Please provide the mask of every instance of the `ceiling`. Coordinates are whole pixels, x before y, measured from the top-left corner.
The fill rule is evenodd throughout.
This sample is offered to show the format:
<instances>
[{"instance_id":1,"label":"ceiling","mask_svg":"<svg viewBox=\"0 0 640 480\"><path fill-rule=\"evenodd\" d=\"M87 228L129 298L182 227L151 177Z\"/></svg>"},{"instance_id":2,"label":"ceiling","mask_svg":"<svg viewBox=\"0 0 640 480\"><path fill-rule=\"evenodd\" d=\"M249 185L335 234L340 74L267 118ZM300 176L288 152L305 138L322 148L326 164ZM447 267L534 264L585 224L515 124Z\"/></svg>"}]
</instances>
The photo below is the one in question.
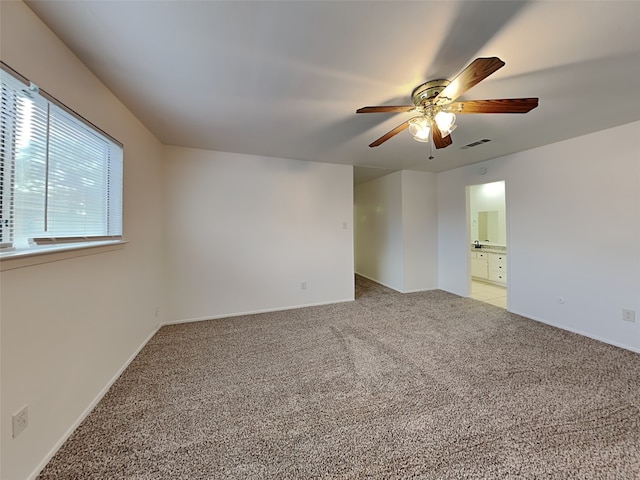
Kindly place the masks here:
<instances>
[{"instance_id":1,"label":"ceiling","mask_svg":"<svg viewBox=\"0 0 640 480\"><path fill-rule=\"evenodd\" d=\"M163 143L204 149L369 167L355 169L357 182L402 169L439 172L635 121L640 119L640 2L634 1L420 1L92 1L27 0L27 4ZM407 113L354 114L357 108L368 105L411 104L411 89L429 79L452 78L476 57L499 56L507 65L464 94L459 100L529 97L540 97L539 107L526 114L459 115L451 147L434 151L435 159L429 160L429 145L413 141L408 132L402 132L376 149L367 145L411 116ZM492 141L473 148L459 149L463 145L485 138Z\"/></svg>"}]
</instances>

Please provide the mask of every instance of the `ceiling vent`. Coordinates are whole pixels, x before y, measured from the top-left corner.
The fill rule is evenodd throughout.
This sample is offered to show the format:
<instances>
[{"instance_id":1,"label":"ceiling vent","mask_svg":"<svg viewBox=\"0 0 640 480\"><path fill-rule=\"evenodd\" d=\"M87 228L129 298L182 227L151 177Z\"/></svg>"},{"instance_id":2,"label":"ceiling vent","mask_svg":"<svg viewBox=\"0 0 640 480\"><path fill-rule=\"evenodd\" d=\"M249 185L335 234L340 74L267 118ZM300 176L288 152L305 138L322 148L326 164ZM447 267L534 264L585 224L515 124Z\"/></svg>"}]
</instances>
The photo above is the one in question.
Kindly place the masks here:
<instances>
[{"instance_id":1,"label":"ceiling vent","mask_svg":"<svg viewBox=\"0 0 640 480\"><path fill-rule=\"evenodd\" d=\"M466 149L480 145L492 141L489 139L483 139L468 144L461 147L459 148L463 149Z\"/></svg>"}]
</instances>

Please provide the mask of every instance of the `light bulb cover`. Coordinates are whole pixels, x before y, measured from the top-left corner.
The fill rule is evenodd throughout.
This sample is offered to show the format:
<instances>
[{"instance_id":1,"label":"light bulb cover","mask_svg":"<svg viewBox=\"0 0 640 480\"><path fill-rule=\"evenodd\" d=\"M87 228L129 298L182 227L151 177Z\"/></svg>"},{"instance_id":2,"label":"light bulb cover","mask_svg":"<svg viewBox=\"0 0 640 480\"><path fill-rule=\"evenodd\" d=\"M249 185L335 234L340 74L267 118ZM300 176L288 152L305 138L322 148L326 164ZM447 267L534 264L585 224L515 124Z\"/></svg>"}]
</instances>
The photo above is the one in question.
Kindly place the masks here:
<instances>
[{"instance_id":1,"label":"light bulb cover","mask_svg":"<svg viewBox=\"0 0 640 480\"><path fill-rule=\"evenodd\" d=\"M425 117L420 117L409 120L409 131L415 140L421 142L426 143L429 141L430 127L429 120Z\"/></svg>"},{"instance_id":2,"label":"light bulb cover","mask_svg":"<svg viewBox=\"0 0 640 480\"><path fill-rule=\"evenodd\" d=\"M447 136L454 130L456 126L454 125L456 118L455 114L449 112L441 111L436 114L434 119L443 137Z\"/></svg>"},{"instance_id":3,"label":"light bulb cover","mask_svg":"<svg viewBox=\"0 0 640 480\"><path fill-rule=\"evenodd\" d=\"M458 125L453 125L445 132L441 132L443 138L449 135L454 131L456 130L457 126Z\"/></svg>"}]
</instances>

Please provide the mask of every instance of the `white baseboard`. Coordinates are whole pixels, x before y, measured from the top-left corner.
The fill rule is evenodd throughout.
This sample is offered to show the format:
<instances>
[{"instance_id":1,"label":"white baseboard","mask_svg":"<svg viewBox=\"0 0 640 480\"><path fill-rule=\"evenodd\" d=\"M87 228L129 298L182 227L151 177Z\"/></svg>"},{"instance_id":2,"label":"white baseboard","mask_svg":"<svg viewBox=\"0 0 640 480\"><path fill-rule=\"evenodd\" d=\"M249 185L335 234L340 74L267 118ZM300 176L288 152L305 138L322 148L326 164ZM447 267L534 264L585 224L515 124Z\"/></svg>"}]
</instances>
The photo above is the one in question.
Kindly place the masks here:
<instances>
[{"instance_id":1,"label":"white baseboard","mask_svg":"<svg viewBox=\"0 0 640 480\"><path fill-rule=\"evenodd\" d=\"M525 318L567 331L589 338L614 346L637 353L640 353L640 349L618 342L576 329L570 328L566 326L552 322L523 313L517 311L511 310L509 312L519 315Z\"/></svg>"},{"instance_id":2,"label":"white baseboard","mask_svg":"<svg viewBox=\"0 0 640 480\"><path fill-rule=\"evenodd\" d=\"M366 275L362 274L358 272L354 272L358 275L369 280L393 290L400 293L405 293L400 290L397 289L397 288L380 281L380 280L372 278Z\"/></svg>"},{"instance_id":3,"label":"white baseboard","mask_svg":"<svg viewBox=\"0 0 640 480\"><path fill-rule=\"evenodd\" d=\"M458 292L453 291L448 289L442 288L440 288L438 289L448 293L465 298L471 298L470 295L466 296Z\"/></svg>"},{"instance_id":4,"label":"white baseboard","mask_svg":"<svg viewBox=\"0 0 640 480\"><path fill-rule=\"evenodd\" d=\"M378 280L357 272L354 272L358 275L369 280L393 290L400 293L415 293L429 291L438 290L439 288L437 287L421 289L415 289L403 291L396 288L392 286L386 284Z\"/></svg>"},{"instance_id":5,"label":"white baseboard","mask_svg":"<svg viewBox=\"0 0 640 480\"><path fill-rule=\"evenodd\" d=\"M57 442L34 470L25 480L34 480L45 467L62 446L102 399L111 387L162 326L166 325L186 323L232 317L288 310L316 306L340 303L351 302L355 300L353 298L334 301L322 302L302 305L233 313L197 318L185 319L160 323L156 325L154 329L128 359L125 363L109 381L77 419Z\"/></svg>"},{"instance_id":6,"label":"white baseboard","mask_svg":"<svg viewBox=\"0 0 640 480\"><path fill-rule=\"evenodd\" d=\"M577 329L570 328L564 325L545 320L532 315L507 308L507 311L525 318L567 331L589 338L614 346L637 353L640 353L640 349L615 341ZM456 295L461 296L459 293L450 291L445 289L440 289L442 290Z\"/></svg>"},{"instance_id":7,"label":"white baseboard","mask_svg":"<svg viewBox=\"0 0 640 480\"><path fill-rule=\"evenodd\" d=\"M348 299L344 299L332 301L314 303L298 305L294 306L280 307L265 309L241 312L228 313L203 317L190 318L168 321L161 324L162 326L211 320L223 318L227 318L265 313L268 313L310 307L350 302L354 301L354 297Z\"/></svg>"},{"instance_id":8,"label":"white baseboard","mask_svg":"<svg viewBox=\"0 0 640 480\"><path fill-rule=\"evenodd\" d=\"M432 288L418 289L408 290L401 292L406 294L413 293L426 292L430 291L439 290L436 286Z\"/></svg>"},{"instance_id":9,"label":"white baseboard","mask_svg":"<svg viewBox=\"0 0 640 480\"><path fill-rule=\"evenodd\" d=\"M78 418L53 447L32 473L27 478L27 480L34 480L68 439L106 394L111 387L131 363L140 352L157 332L162 325L158 324L131 356L106 385L97 395L94 399Z\"/></svg>"}]
</instances>

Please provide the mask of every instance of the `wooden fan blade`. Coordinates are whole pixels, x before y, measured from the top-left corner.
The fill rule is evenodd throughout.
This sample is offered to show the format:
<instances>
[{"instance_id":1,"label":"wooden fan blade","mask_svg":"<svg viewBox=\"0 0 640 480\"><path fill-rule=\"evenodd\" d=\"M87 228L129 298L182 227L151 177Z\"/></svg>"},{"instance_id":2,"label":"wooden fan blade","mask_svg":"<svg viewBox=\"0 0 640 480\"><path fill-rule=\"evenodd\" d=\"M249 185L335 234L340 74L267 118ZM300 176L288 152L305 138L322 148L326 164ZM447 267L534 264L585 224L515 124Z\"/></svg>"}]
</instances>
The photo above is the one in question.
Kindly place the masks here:
<instances>
[{"instance_id":1,"label":"wooden fan blade","mask_svg":"<svg viewBox=\"0 0 640 480\"><path fill-rule=\"evenodd\" d=\"M363 107L357 110L356 113L373 113L396 112L408 112L416 108L414 104L409 106L369 106Z\"/></svg>"},{"instance_id":2,"label":"wooden fan blade","mask_svg":"<svg viewBox=\"0 0 640 480\"><path fill-rule=\"evenodd\" d=\"M437 149L445 148L453 143L450 134L443 138L440 130L434 121L432 127L432 137L434 144Z\"/></svg>"},{"instance_id":3,"label":"wooden fan blade","mask_svg":"<svg viewBox=\"0 0 640 480\"><path fill-rule=\"evenodd\" d=\"M409 119L396 127L392 130L387 133L370 144L369 147L376 147L383 143L394 136L407 128L408 128L410 119Z\"/></svg>"},{"instance_id":4,"label":"wooden fan blade","mask_svg":"<svg viewBox=\"0 0 640 480\"><path fill-rule=\"evenodd\" d=\"M486 58L477 58L469 65L446 87L442 90L436 98L436 102L443 103L450 102L454 100L481 81L505 65L503 61L496 57L490 57Z\"/></svg>"},{"instance_id":5,"label":"wooden fan blade","mask_svg":"<svg viewBox=\"0 0 640 480\"><path fill-rule=\"evenodd\" d=\"M457 114L495 113L526 113L538 106L538 98L517 98L515 99L475 100L459 102L454 102L448 105L448 111Z\"/></svg>"}]
</instances>

